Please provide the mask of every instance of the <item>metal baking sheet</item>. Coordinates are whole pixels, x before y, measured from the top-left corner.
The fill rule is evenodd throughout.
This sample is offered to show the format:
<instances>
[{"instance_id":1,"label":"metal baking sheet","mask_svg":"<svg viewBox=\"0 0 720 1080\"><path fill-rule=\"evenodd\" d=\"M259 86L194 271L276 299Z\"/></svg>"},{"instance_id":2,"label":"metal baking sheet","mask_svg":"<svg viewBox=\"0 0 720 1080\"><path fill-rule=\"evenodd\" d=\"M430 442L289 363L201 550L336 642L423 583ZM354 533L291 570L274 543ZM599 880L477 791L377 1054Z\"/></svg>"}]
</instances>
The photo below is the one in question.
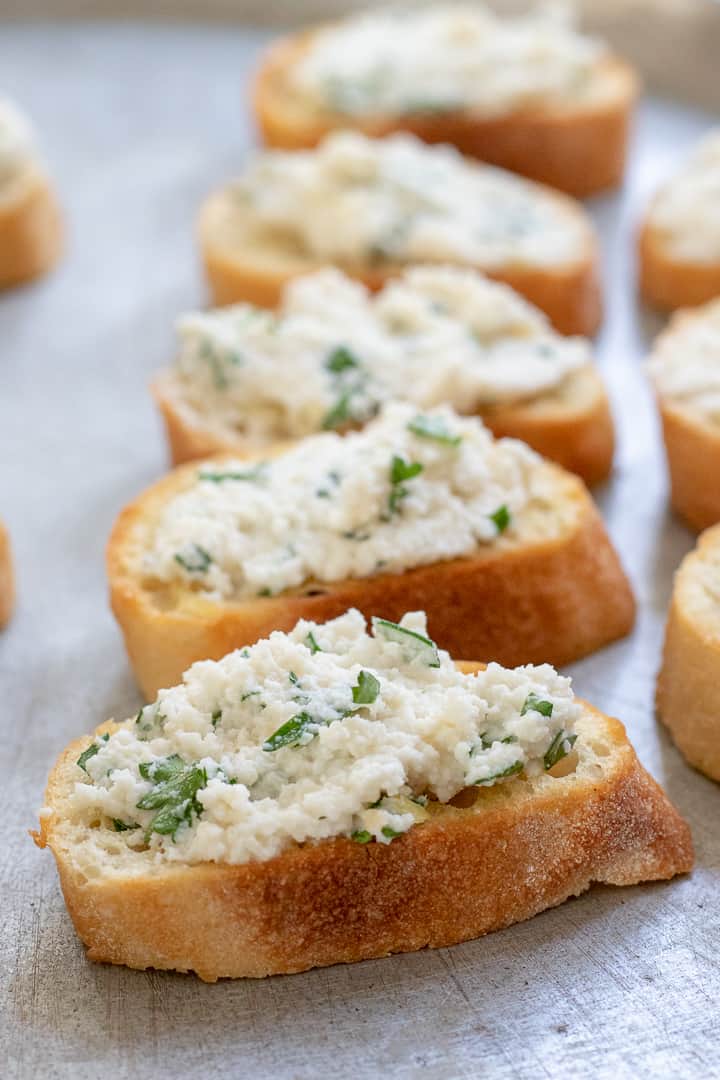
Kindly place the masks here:
<instances>
[{"instance_id":1,"label":"metal baking sheet","mask_svg":"<svg viewBox=\"0 0 720 1080\"><path fill-rule=\"evenodd\" d=\"M49 767L62 745L108 716L125 717L139 702L106 600L102 549L117 510L165 469L165 450L146 384L173 350L173 323L179 312L205 302L192 236L193 217L205 192L236 170L254 137L242 96L252 61L265 36L236 28L109 24L5 25L0 30L0 81L34 116L67 213L68 245L65 262L50 279L0 298L0 512L13 531L19 580L18 615L0 641L2 744L2 974L7 983L0 1043L0 1073L11 1078L260 1077L449 1078L720 1077L718 1023L720 924L720 788L687 768L653 716L653 687L673 570L694 539L667 511L665 471L654 410L639 364L658 323L642 314L635 300L632 243L634 224L647 196L713 118L654 99L641 108L625 191L591 204L604 247L607 319L599 347L601 368L610 386L620 433L615 477L598 498L637 589L641 613L633 637L572 668L578 692L625 721L641 758L692 824L698 865L691 877L668 884L624 889L600 888L522 925L463 946L260 981L204 985L193 977L99 966L88 963L65 912L52 859L28 840Z\"/></svg>"}]
</instances>

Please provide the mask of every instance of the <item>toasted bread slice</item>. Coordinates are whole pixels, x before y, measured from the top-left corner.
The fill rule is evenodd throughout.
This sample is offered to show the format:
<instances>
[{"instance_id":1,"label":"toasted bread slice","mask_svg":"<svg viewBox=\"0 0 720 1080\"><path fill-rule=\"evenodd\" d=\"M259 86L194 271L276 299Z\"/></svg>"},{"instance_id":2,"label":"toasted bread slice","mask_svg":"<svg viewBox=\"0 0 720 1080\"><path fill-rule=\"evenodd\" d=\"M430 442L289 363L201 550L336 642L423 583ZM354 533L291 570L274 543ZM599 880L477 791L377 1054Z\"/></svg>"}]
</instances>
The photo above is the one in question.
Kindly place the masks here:
<instances>
[{"instance_id":1,"label":"toasted bread slice","mask_svg":"<svg viewBox=\"0 0 720 1080\"><path fill-rule=\"evenodd\" d=\"M541 461L537 466L552 495L552 506L531 506L518 517L514 532L501 535L494 543L478 547L472 555L392 573L328 582L310 581L276 595L231 601L213 601L186 586L168 585L148 577L141 564L167 502L196 484L198 465L183 465L147 490L121 513L112 531L107 556L111 604L122 630L135 675L148 698L179 681L183 671L197 659L221 657L238 646L266 637L273 629L288 630L302 618L323 622L353 607L394 620L407 610L421 608L428 612L430 634L451 653L471 652L510 665L529 662L568 663L630 632L634 619L634 596L595 506L581 480L556 466ZM213 459L213 468L221 470L223 458Z\"/></svg>"},{"instance_id":2,"label":"toasted bread slice","mask_svg":"<svg viewBox=\"0 0 720 1080\"><path fill-rule=\"evenodd\" d=\"M606 391L599 374L588 365L569 376L557 389L540 395L534 399L513 404L480 408L476 413L495 435L520 439L544 456L577 474L590 486L604 481L611 471L614 451L614 427ZM176 465L216 454L250 455L262 453L263 446L235 431L220 427L185 400L170 372L156 378L151 388L165 425L172 463Z\"/></svg>"},{"instance_id":3,"label":"toasted bread slice","mask_svg":"<svg viewBox=\"0 0 720 1080\"><path fill-rule=\"evenodd\" d=\"M0 288L6 288L32 280L50 270L60 256L62 245L62 228L60 214L54 193L46 176L36 166L28 166L0 187Z\"/></svg>"},{"instance_id":4,"label":"toasted bread slice","mask_svg":"<svg viewBox=\"0 0 720 1080\"><path fill-rule=\"evenodd\" d=\"M720 676L720 526L715 526L702 534L694 551L685 558L676 574L666 633L663 658L657 686L657 707L660 718L667 726L675 742L689 763L713 779L720 781L720 712L717 705L717 687Z\"/></svg>"},{"instance_id":5,"label":"toasted bread slice","mask_svg":"<svg viewBox=\"0 0 720 1080\"><path fill-rule=\"evenodd\" d=\"M674 255L663 235L649 220L645 220L640 229L639 244L640 290L644 299L651 305L661 310L672 310L700 305L720 295L720 261L708 262L681 260Z\"/></svg>"},{"instance_id":6,"label":"toasted bread slice","mask_svg":"<svg viewBox=\"0 0 720 1080\"><path fill-rule=\"evenodd\" d=\"M277 307L288 281L332 263L375 292L413 263L435 261L445 264L454 261L447 252L435 260L425 255L403 261L394 261L392 256L352 261L319 257L306 248L294 234L260 225L251 207L240 201L231 185L212 194L201 209L198 230L200 247L213 303L219 306L243 301L269 308ZM518 255L501 262L470 264L457 259L457 265L468 266L510 286L545 313L560 333L590 336L598 329L601 317L601 298L598 271L597 243L593 227L582 207L570 198L542 185L532 185L531 195L556 217L573 237L573 255L561 262L549 252L547 260L524 261ZM530 181L519 181L508 174L509 183L530 185Z\"/></svg>"},{"instance_id":7,"label":"toasted bread slice","mask_svg":"<svg viewBox=\"0 0 720 1080\"><path fill-rule=\"evenodd\" d=\"M0 521L0 627L4 626L10 618L13 609L15 592L13 566L8 532Z\"/></svg>"},{"instance_id":8,"label":"toasted bread slice","mask_svg":"<svg viewBox=\"0 0 720 1080\"><path fill-rule=\"evenodd\" d=\"M694 529L700 531L720 521L720 485L715 478L720 477L720 410L710 409L711 401L717 399L720 385L720 301L714 301L698 309L677 312L657 339L648 367L656 391L671 481L671 499L674 510ZM718 337L715 343L708 336L713 334Z\"/></svg>"},{"instance_id":9,"label":"toasted bread slice","mask_svg":"<svg viewBox=\"0 0 720 1080\"><path fill-rule=\"evenodd\" d=\"M447 947L529 918L599 883L622 886L669 878L692 869L693 853L689 829L657 784L641 766L621 724L586 706L576 724L577 739L573 754L550 773L488 787L466 789L453 804L429 803L430 817L390 843L356 843L344 836L296 845L267 860L241 863L203 862L190 865L158 859L155 851L130 849L120 834L74 811L69 799L78 780L86 779L76 763L88 740L78 739L64 751L51 773L37 843L53 850L68 911L90 959L132 967L196 972L206 982L228 977L260 977L427 948ZM98 733L113 731L115 725L104 725Z\"/></svg>"},{"instance_id":10,"label":"toasted bread slice","mask_svg":"<svg viewBox=\"0 0 720 1080\"><path fill-rule=\"evenodd\" d=\"M462 153L522 174L580 198L619 184L623 176L632 110L638 93L638 80L631 67L616 57L605 57L598 63L590 93L579 99L525 106L490 116L473 108L442 113L420 112L398 115L350 115L309 107L293 89L288 77L293 67L309 51L317 31L308 31L280 40L270 47L255 78L253 104L262 139L268 146L283 149L313 148L333 129L353 127L375 137L407 130L428 143L453 143Z\"/></svg>"}]
</instances>

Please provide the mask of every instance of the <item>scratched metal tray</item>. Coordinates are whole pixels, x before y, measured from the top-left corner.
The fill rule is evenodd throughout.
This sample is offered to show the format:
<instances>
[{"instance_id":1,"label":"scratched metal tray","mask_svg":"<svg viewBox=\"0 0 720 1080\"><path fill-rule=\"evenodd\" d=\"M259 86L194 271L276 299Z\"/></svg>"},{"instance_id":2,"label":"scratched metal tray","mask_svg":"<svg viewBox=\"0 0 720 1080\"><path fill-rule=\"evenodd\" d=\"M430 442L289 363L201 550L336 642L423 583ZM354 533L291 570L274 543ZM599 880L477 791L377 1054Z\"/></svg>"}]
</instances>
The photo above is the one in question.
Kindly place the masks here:
<instances>
[{"instance_id":1,"label":"scratched metal tray","mask_svg":"<svg viewBox=\"0 0 720 1080\"><path fill-rule=\"evenodd\" d=\"M0 641L3 925L0 950L7 1016L0 1032L0 1073L11 1078L252 1077L454 1078L459 1077L719 1077L720 788L688 769L653 718L653 685L673 570L693 540L666 509L666 480L657 423L639 364L657 324L636 305L631 241L637 214L654 186L711 121L709 116L651 99L641 108L626 190L592 204L604 246L608 314L599 354L615 405L620 441L616 472L599 500L637 589L641 614L633 637L574 667L576 690L626 722L641 758L690 820L698 853L694 875L671 884L625 889L601 888L514 928L462 946L270 980L204 985L193 978L88 964L66 916L52 859L28 840L49 766L62 745L109 715L125 717L139 702L106 601L102 548L117 509L164 470L164 446L145 385L173 348L172 323L179 312L204 301L191 235L193 216L206 190L233 172L254 136L242 105L242 86L263 36L228 28L38 24L0 29L0 80L34 115L68 215L68 257L56 274L38 286L0 298L0 510L11 527L16 547L20 593L17 617Z\"/></svg>"}]
</instances>

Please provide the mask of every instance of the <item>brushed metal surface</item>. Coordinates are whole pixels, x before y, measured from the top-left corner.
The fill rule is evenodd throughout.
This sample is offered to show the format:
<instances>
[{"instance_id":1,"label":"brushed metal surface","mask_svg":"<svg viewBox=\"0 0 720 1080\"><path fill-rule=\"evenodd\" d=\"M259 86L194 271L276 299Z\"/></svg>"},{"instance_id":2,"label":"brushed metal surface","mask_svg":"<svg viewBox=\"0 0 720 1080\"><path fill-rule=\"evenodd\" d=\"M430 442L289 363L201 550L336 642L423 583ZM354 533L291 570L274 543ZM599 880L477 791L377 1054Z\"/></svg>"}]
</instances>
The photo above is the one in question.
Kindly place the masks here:
<instances>
[{"instance_id":1,"label":"brushed metal surface","mask_svg":"<svg viewBox=\"0 0 720 1080\"><path fill-rule=\"evenodd\" d=\"M720 788L687 768L653 717L653 685L673 570L693 539L666 510L666 481L656 419L639 363L659 322L640 313L634 295L631 233L649 192L712 118L653 100L642 107L626 189L591 204L604 244L608 320L600 342L600 365L611 389L621 439L615 476L598 497L639 593L640 617L634 636L573 668L577 691L625 721L642 759L692 823L698 864L693 876L667 885L593 891L527 923L460 947L257 982L204 985L192 977L100 967L87 962L65 913L52 859L28 840L49 766L65 742L108 716L129 716L139 702L106 600L102 550L113 518L123 504L163 471L166 453L146 386L172 351L176 314L205 300L193 246L192 221L202 196L241 163L253 136L242 93L260 36L227 28L41 25L0 30L0 79L35 118L68 215L68 251L60 270L42 283L0 298L0 511L13 532L19 581L19 610L0 642L3 837L0 850L3 890L0 968L7 983L0 1040L0 1074L11 1078L258 1077L451 1078L718 1077L720 972Z\"/></svg>"}]
</instances>

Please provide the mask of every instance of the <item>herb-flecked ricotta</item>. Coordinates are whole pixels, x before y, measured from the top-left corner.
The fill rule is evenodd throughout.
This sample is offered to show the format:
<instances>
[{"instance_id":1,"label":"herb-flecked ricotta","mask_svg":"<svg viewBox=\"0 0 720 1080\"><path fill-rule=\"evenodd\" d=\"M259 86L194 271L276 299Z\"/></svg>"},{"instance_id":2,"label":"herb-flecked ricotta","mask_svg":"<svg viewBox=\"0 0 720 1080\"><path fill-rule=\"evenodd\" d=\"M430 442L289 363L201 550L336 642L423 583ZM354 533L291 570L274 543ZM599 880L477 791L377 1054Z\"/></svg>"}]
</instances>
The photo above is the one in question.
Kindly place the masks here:
<instances>
[{"instance_id":1,"label":"herb-flecked ricotta","mask_svg":"<svg viewBox=\"0 0 720 1080\"><path fill-rule=\"evenodd\" d=\"M682 170L663 186L651 204L648 215L648 222L659 235L665 248L676 260L703 263L720 261L720 130L715 130L701 141Z\"/></svg>"},{"instance_id":2,"label":"herb-flecked ricotta","mask_svg":"<svg viewBox=\"0 0 720 1080\"><path fill-rule=\"evenodd\" d=\"M305 151L268 151L254 155L243 174L227 189L236 215L262 239L282 241L314 258L346 264L423 261L468 263L489 267L510 264L546 266L585 258L588 242L588 226L584 217L568 210L567 204L541 187L508 172L466 159L450 145L429 146L407 133L374 140L356 132L342 131L330 134L316 149Z\"/></svg>"},{"instance_id":3,"label":"herb-flecked ricotta","mask_svg":"<svg viewBox=\"0 0 720 1080\"><path fill-rule=\"evenodd\" d=\"M338 428L367 421L389 400L407 400L424 410L446 402L460 412L470 413L481 407L531 399L560 387L572 374L591 362L590 344L584 339L563 337L553 331L544 315L507 287L468 269L429 266L412 268L376 295L332 267L293 281L287 286L279 312L273 313L245 304L187 315L179 322L180 350L172 372L173 384L183 401L197 415L226 431L239 432L258 442L303 437L327 427Z\"/></svg>"},{"instance_id":4,"label":"herb-flecked ricotta","mask_svg":"<svg viewBox=\"0 0 720 1080\"><path fill-rule=\"evenodd\" d=\"M593 77L606 51L601 43L578 33L558 9L503 19L483 5L449 4L418 10L394 10L363 13L313 35L311 43L289 73L289 87L313 107L351 115L441 113L471 108L490 116L532 104L580 99L592 89Z\"/></svg>"},{"instance_id":5,"label":"herb-flecked ricotta","mask_svg":"<svg viewBox=\"0 0 720 1080\"><path fill-rule=\"evenodd\" d=\"M289 635L280 632L220 660L196 663L186 673L181 686L160 691L157 700L113 731L92 739L78 760L78 778L71 799L73 813L114 831L130 847L149 851L159 860L187 863L210 861L233 863L270 858L292 844L344 836L363 843L386 843L432 816L433 807L472 785L486 786L546 772L571 751L579 709L567 680L547 665L507 670L494 663L475 675L462 674L427 636L424 613L407 614L398 625L375 618L369 635L362 615L354 610L324 625L301 621Z\"/></svg>"},{"instance_id":6,"label":"herb-flecked ricotta","mask_svg":"<svg viewBox=\"0 0 720 1080\"><path fill-rule=\"evenodd\" d=\"M467 554L481 545L496 543L501 533L514 534L517 516L531 505L540 511L533 529L538 536L554 502L554 476L539 456L519 441L494 438L477 418L461 418L445 406L422 414L406 403L393 403L361 431L342 436L332 432L312 436L270 461L250 464L241 460L211 460L198 466L188 486L164 503L140 568L149 587L177 582L217 601L276 594L309 581L328 582L394 572Z\"/></svg>"},{"instance_id":7,"label":"herb-flecked ricotta","mask_svg":"<svg viewBox=\"0 0 720 1080\"><path fill-rule=\"evenodd\" d=\"M688 314L677 327L665 332L659 340L654 353L647 365L649 375L660 398L669 405L689 410L703 420L720 427L720 300L716 300Z\"/></svg>"}]
</instances>

